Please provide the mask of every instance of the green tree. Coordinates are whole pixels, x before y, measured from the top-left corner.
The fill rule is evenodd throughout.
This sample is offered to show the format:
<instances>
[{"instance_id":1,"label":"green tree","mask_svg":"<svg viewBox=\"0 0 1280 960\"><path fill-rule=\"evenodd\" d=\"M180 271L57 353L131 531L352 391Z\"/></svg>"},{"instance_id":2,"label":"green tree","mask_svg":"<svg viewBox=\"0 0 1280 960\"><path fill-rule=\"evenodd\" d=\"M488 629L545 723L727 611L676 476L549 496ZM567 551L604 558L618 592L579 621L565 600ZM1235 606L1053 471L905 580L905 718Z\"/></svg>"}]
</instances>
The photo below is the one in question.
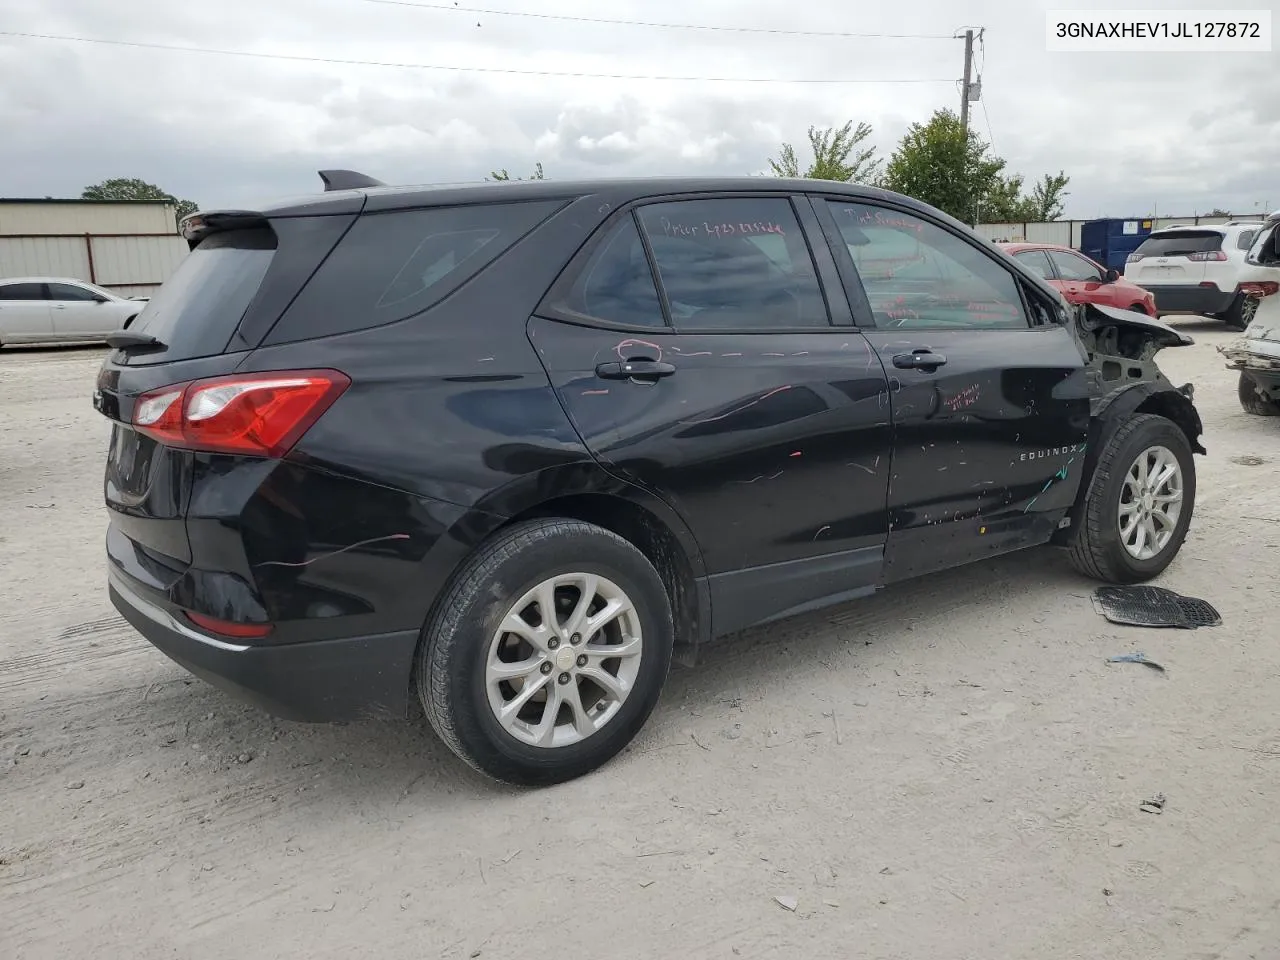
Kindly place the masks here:
<instances>
[{"instance_id":1,"label":"green tree","mask_svg":"<svg viewBox=\"0 0 1280 960\"><path fill-rule=\"evenodd\" d=\"M989 155L989 147L971 130L966 134L958 117L950 110L937 110L926 124L912 123L886 166L883 186L931 205L965 222L971 223L980 217L990 219L983 207L991 199L993 207L1004 207L1009 195L1009 182L1001 177L1006 161Z\"/></svg>"},{"instance_id":2,"label":"green tree","mask_svg":"<svg viewBox=\"0 0 1280 960\"><path fill-rule=\"evenodd\" d=\"M795 148L789 143L782 143L779 157L767 160L775 177L821 179L843 182L874 183L879 179L881 162L875 155L875 146L862 146L873 131L867 123L859 123L855 128L851 120L838 129L834 127L822 129L810 126L807 135L813 160L805 171L801 172L799 161Z\"/></svg>"},{"instance_id":3,"label":"green tree","mask_svg":"<svg viewBox=\"0 0 1280 960\"><path fill-rule=\"evenodd\" d=\"M1064 213L1064 202L1069 193L1066 189L1070 179L1061 169L1057 175L1045 174L1032 190L1030 201L1035 214L1034 219L1041 221L1050 221L1059 219Z\"/></svg>"},{"instance_id":4,"label":"green tree","mask_svg":"<svg viewBox=\"0 0 1280 960\"><path fill-rule=\"evenodd\" d=\"M198 210L197 204L189 200L180 199L168 193L157 186L137 178L113 178L87 187L82 191L81 198L89 200L121 201L134 200L164 200L174 204L176 212L176 220L180 222L186 216Z\"/></svg>"},{"instance_id":5,"label":"green tree","mask_svg":"<svg viewBox=\"0 0 1280 960\"><path fill-rule=\"evenodd\" d=\"M492 171L490 175L487 179L504 182L513 180L522 180L526 178L512 178L507 170L504 168L500 171ZM526 179L533 180L545 180L542 162L536 162L534 174Z\"/></svg>"}]
</instances>

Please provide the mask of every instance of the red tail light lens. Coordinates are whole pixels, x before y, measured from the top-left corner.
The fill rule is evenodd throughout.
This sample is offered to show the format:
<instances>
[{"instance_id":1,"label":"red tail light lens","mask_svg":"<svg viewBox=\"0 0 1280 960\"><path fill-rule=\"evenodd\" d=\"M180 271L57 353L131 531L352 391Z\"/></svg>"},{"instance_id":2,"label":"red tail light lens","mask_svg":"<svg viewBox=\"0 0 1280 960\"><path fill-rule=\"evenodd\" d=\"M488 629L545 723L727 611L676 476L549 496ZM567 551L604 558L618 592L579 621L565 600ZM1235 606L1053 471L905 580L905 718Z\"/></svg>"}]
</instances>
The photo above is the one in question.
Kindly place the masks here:
<instances>
[{"instance_id":1,"label":"red tail light lens","mask_svg":"<svg viewBox=\"0 0 1280 960\"><path fill-rule=\"evenodd\" d=\"M229 638L238 639L253 639L265 637L272 632L272 624L245 623L232 621L227 621L190 611L185 611L186 618L194 625L210 633Z\"/></svg>"},{"instance_id":2,"label":"red tail light lens","mask_svg":"<svg viewBox=\"0 0 1280 960\"><path fill-rule=\"evenodd\" d=\"M1187 255L1188 260L1196 262L1219 261L1228 261L1228 255L1219 249L1218 251L1204 251L1191 253Z\"/></svg>"},{"instance_id":3,"label":"red tail light lens","mask_svg":"<svg viewBox=\"0 0 1280 960\"><path fill-rule=\"evenodd\" d=\"M1240 285L1240 291L1248 296L1259 298L1273 295L1280 291L1280 282L1274 281L1260 281L1244 283Z\"/></svg>"},{"instance_id":4,"label":"red tail light lens","mask_svg":"<svg viewBox=\"0 0 1280 960\"><path fill-rule=\"evenodd\" d=\"M135 428L166 446L277 459L283 457L347 388L351 379L335 370L276 372L215 378L164 387L140 396L131 419Z\"/></svg>"}]
</instances>

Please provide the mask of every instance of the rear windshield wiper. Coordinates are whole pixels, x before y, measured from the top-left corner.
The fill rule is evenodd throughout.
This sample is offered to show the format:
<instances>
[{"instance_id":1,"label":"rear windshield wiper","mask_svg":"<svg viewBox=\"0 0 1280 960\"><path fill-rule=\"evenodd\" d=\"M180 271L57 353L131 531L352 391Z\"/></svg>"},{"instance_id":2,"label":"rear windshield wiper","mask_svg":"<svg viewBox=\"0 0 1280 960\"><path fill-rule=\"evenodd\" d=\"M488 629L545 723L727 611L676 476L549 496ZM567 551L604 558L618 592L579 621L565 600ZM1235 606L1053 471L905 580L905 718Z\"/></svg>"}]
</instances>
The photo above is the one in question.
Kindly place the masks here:
<instances>
[{"instance_id":1,"label":"rear windshield wiper","mask_svg":"<svg viewBox=\"0 0 1280 960\"><path fill-rule=\"evenodd\" d=\"M111 332L105 337L105 341L110 347L126 351L138 351L166 349L167 345L151 335L126 329Z\"/></svg>"}]
</instances>

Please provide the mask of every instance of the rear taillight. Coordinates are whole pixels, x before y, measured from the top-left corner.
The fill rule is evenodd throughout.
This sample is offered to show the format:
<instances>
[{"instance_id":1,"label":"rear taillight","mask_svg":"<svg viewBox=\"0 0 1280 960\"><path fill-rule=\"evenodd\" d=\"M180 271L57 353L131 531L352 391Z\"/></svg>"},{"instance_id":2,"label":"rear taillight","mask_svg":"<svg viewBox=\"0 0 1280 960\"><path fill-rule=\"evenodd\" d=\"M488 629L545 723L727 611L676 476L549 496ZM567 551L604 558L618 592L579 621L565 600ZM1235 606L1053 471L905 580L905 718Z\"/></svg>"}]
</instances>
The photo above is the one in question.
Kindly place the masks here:
<instances>
[{"instance_id":1,"label":"rear taillight","mask_svg":"<svg viewBox=\"0 0 1280 960\"><path fill-rule=\"evenodd\" d=\"M1274 281L1261 281L1255 282L1242 283L1239 288L1240 292L1250 297L1261 298L1275 294L1280 291L1280 282Z\"/></svg>"},{"instance_id":2,"label":"rear taillight","mask_svg":"<svg viewBox=\"0 0 1280 960\"><path fill-rule=\"evenodd\" d=\"M1143 259L1144 254L1136 253L1137 252L1129 254L1126 258L1126 263L1132 263L1137 262Z\"/></svg>"},{"instance_id":3,"label":"rear taillight","mask_svg":"<svg viewBox=\"0 0 1280 960\"><path fill-rule=\"evenodd\" d=\"M1223 261L1227 261L1228 257L1226 253L1220 250L1215 251L1204 251L1191 253L1187 254L1187 259L1194 262Z\"/></svg>"},{"instance_id":4,"label":"rear taillight","mask_svg":"<svg viewBox=\"0 0 1280 960\"><path fill-rule=\"evenodd\" d=\"M143 394L135 405L132 423L137 430L168 446L218 453L238 454L276 459L284 456L351 383L346 375L334 370L288 371L221 377L168 386Z\"/></svg>"},{"instance_id":5,"label":"rear taillight","mask_svg":"<svg viewBox=\"0 0 1280 960\"><path fill-rule=\"evenodd\" d=\"M271 634L272 625L263 623L248 623L225 620L186 610L185 615L192 624L209 633L232 639L259 639Z\"/></svg>"}]
</instances>

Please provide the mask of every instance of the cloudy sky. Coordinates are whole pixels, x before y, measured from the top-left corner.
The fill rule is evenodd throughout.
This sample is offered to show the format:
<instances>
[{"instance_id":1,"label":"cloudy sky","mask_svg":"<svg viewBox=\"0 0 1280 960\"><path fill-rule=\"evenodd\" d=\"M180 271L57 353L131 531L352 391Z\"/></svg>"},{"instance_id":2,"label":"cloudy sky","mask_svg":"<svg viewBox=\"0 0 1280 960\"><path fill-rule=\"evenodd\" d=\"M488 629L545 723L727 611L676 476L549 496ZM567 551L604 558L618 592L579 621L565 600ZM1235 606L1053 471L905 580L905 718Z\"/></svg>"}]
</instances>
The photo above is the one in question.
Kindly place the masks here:
<instances>
[{"instance_id":1,"label":"cloudy sky","mask_svg":"<svg viewBox=\"0 0 1280 960\"><path fill-rule=\"evenodd\" d=\"M0 35L0 196L77 196L85 185L113 176L137 176L210 208L317 190L320 167L355 168L392 183L477 180L496 167L526 176L540 160L549 177L762 172L782 141L803 142L807 126L867 121L886 156L909 126L940 107L958 108L963 43L950 35L967 26L986 27L980 65L984 92L972 122L1027 181L1063 168L1071 177L1068 216L1187 214L1221 205L1240 214L1279 206L1280 54L1045 53L1045 11L1105 6L1061 0L918 0L902 4L817 0L795 5L761 0L461 0L460 7L743 28L933 35L820 37L574 22L426 7L375 0L0 0L0 31L331 59L475 68L442 70L251 58ZM781 82L583 78L484 71L533 71L701 78L773 78ZM1233 6L1275 9L1277 1L1239 0ZM1154 9L1196 8L1197 3L1147 2Z\"/></svg>"}]
</instances>

